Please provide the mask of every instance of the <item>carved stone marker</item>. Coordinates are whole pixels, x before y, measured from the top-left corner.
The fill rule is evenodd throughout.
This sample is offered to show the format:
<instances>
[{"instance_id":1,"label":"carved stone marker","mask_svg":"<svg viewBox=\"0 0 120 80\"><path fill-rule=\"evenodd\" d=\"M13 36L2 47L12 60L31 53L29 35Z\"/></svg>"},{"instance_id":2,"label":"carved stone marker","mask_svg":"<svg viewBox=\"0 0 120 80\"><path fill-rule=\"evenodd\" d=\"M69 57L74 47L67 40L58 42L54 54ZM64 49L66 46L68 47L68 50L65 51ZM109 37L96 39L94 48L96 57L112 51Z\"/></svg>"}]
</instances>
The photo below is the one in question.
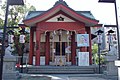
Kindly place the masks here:
<instances>
[{"instance_id":1,"label":"carved stone marker","mask_svg":"<svg viewBox=\"0 0 120 80\"><path fill-rule=\"evenodd\" d=\"M117 60L117 56L116 53L117 55L117 50L113 44L111 47L111 49L108 54L107 54L105 58L107 67L106 74L107 75L115 75L116 77L117 73L117 67L115 65L114 61Z\"/></svg>"},{"instance_id":2,"label":"carved stone marker","mask_svg":"<svg viewBox=\"0 0 120 80\"><path fill-rule=\"evenodd\" d=\"M18 71L15 71L15 69L16 57L12 56L4 56L3 69L3 80L18 80L16 79L20 76Z\"/></svg>"},{"instance_id":3,"label":"carved stone marker","mask_svg":"<svg viewBox=\"0 0 120 80\"><path fill-rule=\"evenodd\" d=\"M15 71L15 69L16 57L12 56L4 56L3 69L3 80L15 80L20 76L18 71Z\"/></svg>"},{"instance_id":4,"label":"carved stone marker","mask_svg":"<svg viewBox=\"0 0 120 80\"><path fill-rule=\"evenodd\" d=\"M6 49L5 52L5 54L3 62L3 80L17 80L17 79L19 76L19 72L17 71L15 71L15 69L16 57L12 55L11 56L12 51L13 51L15 50L11 47L14 45L10 44L9 45Z\"/></svg>"},{"instance_id":5,"label":"carved stone marker","mask_svg":"<svg viewBox=\"0 0 120 80\"><path fill-rule=\"evenodd\" d=\"M13 44L9 44L9 45L5 50L5 56L12 56L12 52L14 51Z\"/></svg>"}]
</instances>

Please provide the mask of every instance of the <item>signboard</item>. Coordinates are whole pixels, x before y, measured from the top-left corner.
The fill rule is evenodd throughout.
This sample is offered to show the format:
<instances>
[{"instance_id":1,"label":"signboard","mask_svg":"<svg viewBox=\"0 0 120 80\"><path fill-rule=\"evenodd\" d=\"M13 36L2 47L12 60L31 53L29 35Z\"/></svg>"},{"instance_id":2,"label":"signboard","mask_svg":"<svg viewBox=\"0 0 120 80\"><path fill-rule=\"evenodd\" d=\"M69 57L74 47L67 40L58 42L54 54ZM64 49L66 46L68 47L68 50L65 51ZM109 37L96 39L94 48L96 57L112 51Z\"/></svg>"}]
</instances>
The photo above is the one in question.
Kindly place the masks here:
<instances>
[{"instance_id":1,"label":"signboard","mask_svg":"<svg viewBox=\"0 0 120 80\"><path fill-rule=\"evenodd\" d=\"M89 35L87 34L77 34L77 46L80 47L84 47L89 46Z\"/></svg>"},{"instance_id":2,"label":"signboard","mask_svg":"<svg viewBox=\"0 0 120 80\"><path fill-rule=\"evenodd\" d=\"M89 52L78 52L78 66L89 66Z\"/></svg>"}]
</instances>

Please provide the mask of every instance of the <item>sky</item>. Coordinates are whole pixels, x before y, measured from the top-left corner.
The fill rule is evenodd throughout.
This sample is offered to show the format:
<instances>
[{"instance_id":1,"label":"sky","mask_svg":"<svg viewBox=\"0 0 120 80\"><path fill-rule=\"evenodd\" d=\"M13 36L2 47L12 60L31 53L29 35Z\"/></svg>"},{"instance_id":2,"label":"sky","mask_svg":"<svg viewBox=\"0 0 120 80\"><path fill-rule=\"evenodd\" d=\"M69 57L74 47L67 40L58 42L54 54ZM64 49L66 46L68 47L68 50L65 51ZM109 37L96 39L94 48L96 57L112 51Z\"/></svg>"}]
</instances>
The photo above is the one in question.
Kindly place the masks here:
<instances>
[{"instance_id":1,"label":"sky","mask_svg":"<svg viewBox=\"0 0 120 80\"><path fill-rule=\"evenodd\" d=\"M114 25L116 23L114 5L113 3L98 3L98 0L64 0L68 5L69 7L76 11L91 11L95 18L101 22L99 23L105 24L109 24ZM39 11L43 10L45 11L49 9L54 5L56 1L59 1L57 0L23 0L26 2L24 3L29 3L34 6L35 6L35 8ZM117 0L118 9L117 10L119 15L117 16L120 18L120 0ZM119 21L120 24L120 19ZM1 0L3 1L5 0Z\"/></svg>"}]
</instances>

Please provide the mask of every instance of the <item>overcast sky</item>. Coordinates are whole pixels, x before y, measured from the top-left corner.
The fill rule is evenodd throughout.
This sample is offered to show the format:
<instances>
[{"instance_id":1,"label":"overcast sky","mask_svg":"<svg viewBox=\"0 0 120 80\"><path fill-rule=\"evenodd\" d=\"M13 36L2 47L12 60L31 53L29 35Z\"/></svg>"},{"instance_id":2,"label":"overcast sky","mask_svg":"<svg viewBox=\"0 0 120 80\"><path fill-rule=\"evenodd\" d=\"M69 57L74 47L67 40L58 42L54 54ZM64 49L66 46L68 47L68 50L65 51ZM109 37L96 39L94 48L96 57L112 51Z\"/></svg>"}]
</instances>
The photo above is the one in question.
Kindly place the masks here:
<instances>
[{"instance_id":1,"label":"overcast sky","mask_svg":"<svg viewBox=\"0 0 120 80\"><path fill-rule=\"evenodd\" d=\"M71 8L74 10L79 11L91 11L94 16L97 20L100 20L100 23L107 24L115 24L115 17L114 4L112 3L98 3L98 0L64 0L69 6ZM32 5L36 7L36 9L40 11L41 10L46 10L50 9L54 5L56 1L59 1L57 0L25 0L26 3L30 3ZM120 4L120 0L117 0L118 10L118 14L120 14L120 10L119 8ZM119 16L120 18L120 15ZM120 23L120 20L119 21Z\"/></svg>"}]
</instances>

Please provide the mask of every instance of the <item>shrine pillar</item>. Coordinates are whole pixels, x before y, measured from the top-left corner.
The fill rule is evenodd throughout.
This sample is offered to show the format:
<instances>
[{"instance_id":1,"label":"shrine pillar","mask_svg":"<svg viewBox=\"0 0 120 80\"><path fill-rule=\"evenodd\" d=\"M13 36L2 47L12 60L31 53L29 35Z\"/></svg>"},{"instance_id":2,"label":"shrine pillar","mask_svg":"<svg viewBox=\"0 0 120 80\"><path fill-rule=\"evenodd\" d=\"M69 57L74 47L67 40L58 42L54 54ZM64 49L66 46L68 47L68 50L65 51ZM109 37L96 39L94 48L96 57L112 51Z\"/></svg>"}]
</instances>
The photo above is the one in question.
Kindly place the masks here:
<instances>
[{"instance_id":1,"label":"shrine pillar","mask_svg":"<svg viewBox=\"0 0 120 80\"><path fill-rule=\"evenodd\" d=\"M35 61L35 65L38 66L40 65L40 42L41 38L40 40L41 36L41 33L40 32L36 30L36 50Z\"/></svg>"},{"instance_id":2,"label":"shrine pillar","mask_svg":"<svg viewBox=\"0 0 120 80\"><path fill-rule=\"evenodd\" d=\"M30 50L29 55L29 64L32 65L33 63L33 59L34 47L33 41L34 35L34 31L32 27L30 29L30 48L29 52Z\"/></svg>"},{"instance_id":3,"label":"shrine pillar","mask_svg":"<svg viewBox=\"0 0 120 80\"><path fill-rule=\"evenodd\" d=\"M89 35L89 45L88 49L89 55L89 63L91 66L92 62L92 47L91 36L91 32L90 27L88 28L86 28L86 30Z\"/></svg>"},{"instance_id":4,"label":"shrine pillar","mask_svg":"<svg viewBox=\"0 0 120 80\"><path fill-rule=\"evenodd\" d=\"M76 65L76 57L75 59L76 55L76 47L75 36L75 32L72 32L71 39L71 59L72 65Z\"/></svg>"},{"instance_id":5,"label":"shrine pillar","mask_svg":"<svg viewBox=\"0 0 120 80\"><path fill-rule=\"evenodd\" d=\"M45 51L46 49L45 54L45 65L49 65L50 55L50 33L48 31L46 34L46 38L45 43L46 41L45 47Z\"/></svg>"}]
</instances>

